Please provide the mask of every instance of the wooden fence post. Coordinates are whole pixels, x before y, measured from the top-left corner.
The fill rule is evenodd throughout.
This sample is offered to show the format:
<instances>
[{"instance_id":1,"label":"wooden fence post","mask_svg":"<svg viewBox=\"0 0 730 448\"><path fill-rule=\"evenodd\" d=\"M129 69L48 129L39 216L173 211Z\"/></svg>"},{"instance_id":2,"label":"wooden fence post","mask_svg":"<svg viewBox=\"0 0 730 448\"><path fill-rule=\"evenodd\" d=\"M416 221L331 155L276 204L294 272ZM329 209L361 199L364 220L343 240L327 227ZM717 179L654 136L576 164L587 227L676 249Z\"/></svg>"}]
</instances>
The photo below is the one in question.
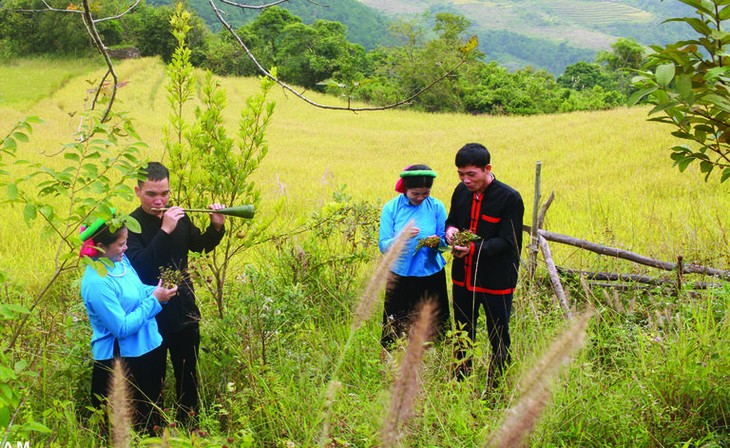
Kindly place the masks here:
<instances>
[{"instance_id":1,"label":"wooden fence post","mask_svg":"<svg viewBox=\"0 0 730 448\"><path fill-rule=\"evenodd\" d=\"M683 276L684 272L683 267L683 258L680 254L677 258L677 267L676 272L677 276L676 285L676 291L678 298L680 294L683 287Z\"/></svg>"},{"instance_id":2,"label":"wooden fence post","mask_svg":"<svg viewBox=\"0 0 730 448\"><path fill-rule=\"evenodd\" d=\"M537 160L535 171L535 184L532 214L532 224L530 234L529 256L528 265L528 277L531 287L534 285L535 275L537 267L537 257L539 249L538 234L539 223L538 220L541 195L540 187L541 179L541 162Z\"/></svg>"}]
</instances>

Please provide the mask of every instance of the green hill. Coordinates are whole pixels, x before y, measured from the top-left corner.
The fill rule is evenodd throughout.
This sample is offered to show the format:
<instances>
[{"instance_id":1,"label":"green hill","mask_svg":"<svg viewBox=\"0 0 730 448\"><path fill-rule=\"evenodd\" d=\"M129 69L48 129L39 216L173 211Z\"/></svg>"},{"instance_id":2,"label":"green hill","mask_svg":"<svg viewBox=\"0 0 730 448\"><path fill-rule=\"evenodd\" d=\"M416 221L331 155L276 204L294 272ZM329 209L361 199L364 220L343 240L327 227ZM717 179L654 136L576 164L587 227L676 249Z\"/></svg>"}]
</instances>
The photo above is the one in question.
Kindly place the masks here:
<instances>
[{"instance_id":1,"label":"green hill","mask_svg":"<svg viewBox=\"0 0 730 448\"><path fill-rule=\"evenodd\" d=\"M312 2L296 1L286 2L280 5L303 19L305 23L310 24L316 20L321 19L340 22L346 25L348 29L348 39L352 42L362 45L369 50L386 41L389 19L382 13L356 0L336 0L338 1ZM223 4L217 4L227 20L234 28L236 28L254 19L261 11L250 9L246 10ZM208 25L212 30L217 31L223 28L207 0L189 0L188 4ZM163 5L174 4L177 0L149 0L148 5Z\"/></svg>"},{"instance_id":2,"label":"green hill","mask_svg":"<svg viewBox=\"0 0 730 448\"><path fill-rule=\"evenodd\" d=\"M473 24L470 32L479 36L481 50L492 60L513 69L530 66L547 70L557 76L564 71L565 66L580 61L592 61L598 50L609 50L611 44L619 37L632 38L645 45L662 44L686 38L689 32L688 27L676 23L662 24L667 18L682 16L690 9L677 0L656 1L650 0L347 0L310 2L293 0L280 5L310 24L317 18L341 22L348 27L348 38L369 50L390 43L389 24L399 19L423 21L425 12L435 13L444 12L465 16ZM259 12L255 10L243 10L229 5L218 4L230 23L237 27L253 19ZM189 4L213 30L220 30L221 26L207 0L189 0ZM149 0L150 5L172 4L175 0ZM430 23L422 22L424 29L431 29Z\"/></svg>"},{"instance_id":3,"label":"green hill","mask_svg":"<svg viewBox=\"0 0 730 448\"><path fill-rule=\"evenodd\" d=\"M364 3L393 17L414 17L426 11L454 13L466 17L472 24L472 32L480 37L480 48L488 58L514 68L527 65L546 69L557 75L563 71L566 65L582 60L592 60L598 50L610 50L610 45L619 37L632 38L645 45L663 44L686 38L689 34L689 28L677 23L661 24L668 18L682 16L691 11L689 7L676 0L657 1L653 0L419 0L360 0Z\"/></svg>"}]
</instances>

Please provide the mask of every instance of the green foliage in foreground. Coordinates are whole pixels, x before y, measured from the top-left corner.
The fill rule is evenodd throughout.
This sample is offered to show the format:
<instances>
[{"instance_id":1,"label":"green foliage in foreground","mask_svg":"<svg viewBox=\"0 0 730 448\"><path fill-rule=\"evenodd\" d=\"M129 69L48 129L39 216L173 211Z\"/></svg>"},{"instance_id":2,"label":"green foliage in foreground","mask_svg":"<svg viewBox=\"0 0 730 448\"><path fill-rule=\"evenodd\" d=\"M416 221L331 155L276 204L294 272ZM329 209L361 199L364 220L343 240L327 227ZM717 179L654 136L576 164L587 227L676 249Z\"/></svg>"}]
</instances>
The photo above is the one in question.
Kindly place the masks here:
<instances>
[{"instance_id":1,"label":"green foliage in foreground","mask_svg":"<svg viewBox=\"0 0 730 448\"><path fill-rule=\"evenodd\" d=\"M360 297L370 264L375 258L379 207L351 198L343 190L308 218L314 231L277 239L272 244L251 249L255 252L230 285L228 314L219 319L214 301L200 296L203 310L201 368L203 407L199 432L189 435L172 428L164 446L343 446L376 447L379 443L404 347L396 349L392 360L379 360L379 315L372 316L361 330L351 335L351 311ZM730 288L696 294L682 293L678 298L660 290L611 295L598 291L573 294L577 308L593 307L597 311L589 330L587 347L559 381L552 385L553 398L531 440L530 446L675 446L714 443L717 447L729 443L730 348L726 339L730 326ZM0 378L16 399L2 403L14 419L3 427L9 441L30 440L33 446L98 446L102 445L87 406L89 383L88 322L76 288L66 287L32 315L17 348L5 355L0 371L31 365L37 381L29 381L20 374ZM452 343L458 342L458 333L427 352L413 416L404 427L403 446L480 446L496 430L516 401L523 374L539 361L550 341L565 328L565 320L550 291L536 288L531 294L523 283L517 291L513 321L515 363L508 372L503 389L483 395L488 347L477 343L474 375L462 383L451 379ZM24 294L9 284L3 303L27 304ZM11 317L1 330L4 340L17 321ZM331 422L323 440L324 421ZM135 446L154 442L135 440Z\"/></svg>"},{"instance_id":2,"label":"green foliage in foreground","mask_svg":"<svg viewBox=\"0 0 730 448\"><path fill-rule=\"evenodd\" d=\"M730 5L725 0L679 0L695 9L696 17L683 17L672 20L690 25L698 35L695 39L678 42L664 47L653 46L654 52L647 63L647 70L639 73L635 83L641 88L633 97L634 101L647 97L654 106L649 115L656 115L651 120L669 124L675 129L672 134L695 145L697 150L685 144L671 147L671 157L680 171L684 171L691 163L697 161L706 180L716 168L720 173L722 183L730 178L730 70L728 63L727 47L730 42L730 32L725 31L730 20Z\"/></svg>"}]
</instances>

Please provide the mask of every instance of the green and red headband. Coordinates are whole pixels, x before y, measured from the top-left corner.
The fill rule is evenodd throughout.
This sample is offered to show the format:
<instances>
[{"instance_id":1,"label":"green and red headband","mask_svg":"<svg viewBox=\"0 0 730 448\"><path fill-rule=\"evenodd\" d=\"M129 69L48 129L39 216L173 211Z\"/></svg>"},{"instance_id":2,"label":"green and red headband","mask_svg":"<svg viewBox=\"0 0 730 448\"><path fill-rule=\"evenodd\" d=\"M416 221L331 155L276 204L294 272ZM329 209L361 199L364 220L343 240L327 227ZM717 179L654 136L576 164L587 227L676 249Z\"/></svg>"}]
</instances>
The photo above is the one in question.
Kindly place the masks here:
<instances>
[{"instance_id":1,"label":"green and red headband","mask_svg":"<svg viewBox=\"0 0 730 448\"><path fill-rule=\"evenodd\" d=\"M96 257L99 255L94 238L107 222L103 218L99 218L87 227L83 225L80 228L80 233L79 237L83 244L80 252L80 256ZM110 208L112 215L116 214L116 208Z\"/></svg>"},{"instance_id":2,"label":"green and red headband","mask_svg":"<svg viewBox=\"0 0 730 448\"><path fill-rule=\"evenodd\" d=\"M436 172L432 170L408 170L410 166L400 173L400 177L395 186L395 191L402 193L406 193L406 189L404 181L404 178L409 177L427 177L436 178L437 176Z\"/></svg>"}]
</instances>

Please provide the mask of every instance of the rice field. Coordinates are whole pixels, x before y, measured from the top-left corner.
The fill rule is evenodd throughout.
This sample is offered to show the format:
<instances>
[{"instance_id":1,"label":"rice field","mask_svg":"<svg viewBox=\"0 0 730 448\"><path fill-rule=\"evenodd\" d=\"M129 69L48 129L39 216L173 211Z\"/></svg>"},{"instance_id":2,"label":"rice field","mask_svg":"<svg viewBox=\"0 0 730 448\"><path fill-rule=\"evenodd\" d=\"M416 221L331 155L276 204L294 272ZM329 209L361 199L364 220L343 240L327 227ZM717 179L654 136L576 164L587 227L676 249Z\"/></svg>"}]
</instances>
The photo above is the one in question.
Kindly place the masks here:
<instances>
[{"instance_id":1,"label":"rice field","mask_svg":"<svg viewBox=\"0 0 730 448\"><path fill-rule=\"evenodd\" d=\"M543 2L545 9L565 19L575 22L590 25L602 25L614 23L638 23L649 22L654 18L653 14L638 8L616 2L606 1L559 0L546 0Z\"/></svg>"},{"instance_id":2,"label":"rice field","mask_svg":"<svg viewBox=\"0 0 730 448\"><path fill-rule=\"evenodd\" d=\"M453 163L454 153L464 144L473 140L485 144L492 152L493 171L498 178L521 191L526 205L526 223L533 212L536 164L540 161L542 201L553 191L556 198L548 212L545 227L551 231L614 246L670 261L681 255L692 261L728 266L730 260L728 240L730 217L729 185L714 177L706 183L693 166L683 174L673 167L667 148L677 143L666 126L647 121L647 108L623 108L611 111L525 117L499 117L420 113L402 110L356 113L315 109L275 88L271 99L278 103L267 135L270 151L254 178L265 199L260 214L274 213L275 204L286 203L279 226L310 213L331 199L333 193L344 186L349 195L381 205L394 195L393 186L402 167L414 163L426 163L439 172L432 193L448 206L450 195L458 180ZM47 157L71 139L78 122L77 112L83 109L88 77L99 77L99 72L71 76L57 90L33 93L44 97L28 108L0 105L0 129L7 129L17 120L28 114L39 115L46 123L37 127L30 143L22 146L19 157L51 164L65 163L60 157ZM160 157L167 112L164 65L154 58L122 62L117 68L121 80L128 83L120 89L117 110L129 112L143 141L149 145L149 159ZM31 229L20 229L5 224L20 217L20 211L8 206L0 212L0 270L18 267L19 246L37 248L42 246ZM228 96L229 135L234 135L241 103L258 90L256 79L227 78L220 81ZM561 263L578 267L587 262L580 251L559 248L556 255ZM50 85L65 77L53 70L47 72ZM316 101L331 103L337 99L312 94ZM23 66L17 66L17 76L26 76ZM131 209L136 204L120 204L119 209ZM0 95L8 95L6 88L0 86Z\"/></svg>"}]
</instances>

